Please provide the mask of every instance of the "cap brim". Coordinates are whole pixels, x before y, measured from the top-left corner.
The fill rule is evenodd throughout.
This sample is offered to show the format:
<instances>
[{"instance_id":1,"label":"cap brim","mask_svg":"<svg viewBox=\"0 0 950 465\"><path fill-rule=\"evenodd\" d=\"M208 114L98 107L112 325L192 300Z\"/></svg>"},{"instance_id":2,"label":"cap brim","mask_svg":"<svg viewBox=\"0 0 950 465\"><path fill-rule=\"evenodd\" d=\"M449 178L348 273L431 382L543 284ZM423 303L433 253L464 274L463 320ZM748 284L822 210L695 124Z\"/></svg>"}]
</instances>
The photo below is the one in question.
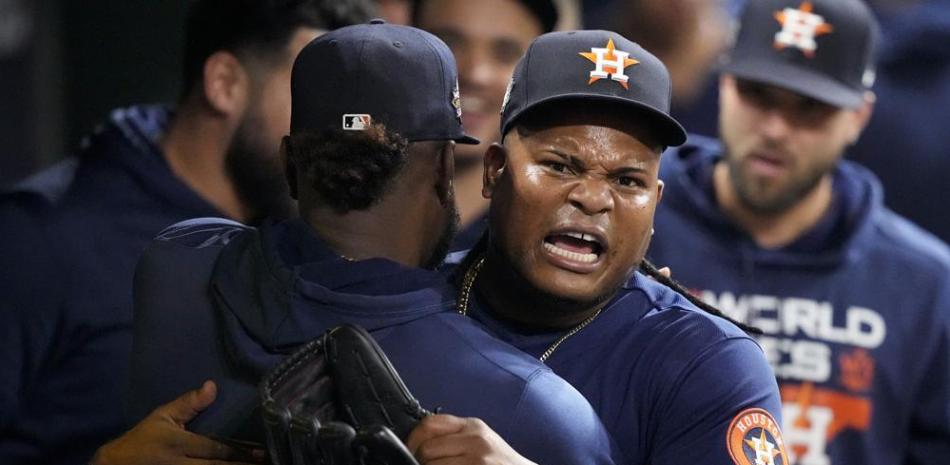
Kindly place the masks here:
<instances>
[{"instance_id":1,"label":"cap brim","mask_svg":"<svg viewBox=\"0 0 950 465\"><path fill-rule=\"evenodd\" d=\"M479 139L463 134L460 138L453 139L457 144L470 145L477 145L481 143Z\"/></svg>"},{"instance_id":2,"label":"cap brim","mask_svg":"<svg viewBox=\"0 0 950 465\"><path fill-rule=\"evenodd\" d=\"M684 144L687 139L687 134L682 125L669 115L651 106L624 98L616 96L593 93L571 93L553 96L537 101L522 109L516 114L511 116L506 126L502 128L502 134L506 133L514 124L517 119L529 110L548 103L572 100L576 100L580 105L584 102L601 102L615 104L621 107L626 107L645 116L654 124L657 131L658 142L667 147L675 147Z\"/></svg>"},{"instance_id":3,"label":"cap brim","mask_svg":"<svg viewBox=\"0 0 950 465\"><path fill-rule=\"evenodd\" d=\"M775 86L797 93L840 108L856 108L864 102L864 90L857 90L843 84L838 81L814 71L782 61L763 61L743 60L738 62L727 62L719 67L721 72L733 75L739 78Z\"/></svg>"}]
</instances>

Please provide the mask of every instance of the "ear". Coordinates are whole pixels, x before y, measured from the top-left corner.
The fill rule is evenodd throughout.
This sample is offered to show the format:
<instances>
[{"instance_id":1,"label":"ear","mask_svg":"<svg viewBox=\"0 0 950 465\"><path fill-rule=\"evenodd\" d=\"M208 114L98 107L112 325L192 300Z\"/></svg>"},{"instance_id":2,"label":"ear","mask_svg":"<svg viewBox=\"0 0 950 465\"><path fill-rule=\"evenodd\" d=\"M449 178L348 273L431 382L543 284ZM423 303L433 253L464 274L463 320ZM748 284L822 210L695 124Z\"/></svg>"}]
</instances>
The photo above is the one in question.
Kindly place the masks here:
<instances>
[{"instance_id":1,"label":"ear","mask_svg":"<svg viewBox=\"0 0 950 465\"><path fill-rule=\"evenodd\" d=\"M247 102L250 86L250 78L246 70L236 56L226 51L220 51L213 54L205 61L202 79L203 89L206 100L212 109L220 114L229 116L242 113Z\"/></svg>"},{"instance_id":2,"label":"ear","mask_svg":"<svg viewBox=\"0 0 950 465\"><path fill-rule=\"evenodd\" d=\"M484 157L484 167L482 196L487 199L490 199L498 182L504 171L507 164L508 153L506 147L496 142L489 146Z\"/></svg>"},{"instance_id":3,"label":"ear","mask_svg":"<svg viewBox=\"0 0 950 465\"><path fill-rule=\"evenodd\" d=\"M450 202L455 202L454 191L454 156L456 143L453 141L449 141L443 144L437 155L437 178L436 189L439 199L443 206L448 206Z\"/></svg>"},{"instance_id":4,"label":"ear","mask_svg":"<svg viewBox=\"0 0 950 465\"><path fill-rule=\"evenodd\" d=\"M876 98L875 94L870 91L865 92L864 100L858 109L853 110L853 122L848 141L850 145L854 144L858 139L869 122L872 115Z\"/></svg>"},{"instance_id":5,"label":"ear","mask_svg":"<svg viewBox=\"0 0 950 465\"><path fill-rule=\"evenodd\" d=\"M282 138L279 150L279 155L284 167L286 179L289 187L290 195L294 200L299 200L298 195L298 182L296 166L292 160L289 151L293 150L290 145L290 137L286 135Z\"/></svg>"},{"instance_id":6,"label":"ear","mask_svg":"<svg viewBox=\"0 0 950 465\"><path fill-rule=\"evenodd\" d=\"M657 185L656 202L657 203L658 203L662 200L665 184L662 180L658 179Z\"/></svg>"}]
</instances>

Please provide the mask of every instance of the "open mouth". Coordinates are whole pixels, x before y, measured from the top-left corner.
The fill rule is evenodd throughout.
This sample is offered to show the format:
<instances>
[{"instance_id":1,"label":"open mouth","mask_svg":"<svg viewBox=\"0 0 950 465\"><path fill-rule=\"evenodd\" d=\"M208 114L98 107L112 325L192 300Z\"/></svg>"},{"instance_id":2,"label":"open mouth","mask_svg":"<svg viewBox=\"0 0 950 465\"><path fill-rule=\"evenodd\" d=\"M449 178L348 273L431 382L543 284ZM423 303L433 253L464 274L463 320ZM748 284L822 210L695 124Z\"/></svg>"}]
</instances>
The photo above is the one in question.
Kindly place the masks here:
<instances>
[{"instance_id":1,"label":"open mouth","mask_svg":"<svg viewBox=\"0 0 950 465\"><path fill-rule=\"evenodd\" d=\"M573 271L587 272L598 263L605 249L604 241L596 235L577 231L562 231L547 236L544 240L543 247L555 260L558 264Z\"/></svg>"}]
</instances>

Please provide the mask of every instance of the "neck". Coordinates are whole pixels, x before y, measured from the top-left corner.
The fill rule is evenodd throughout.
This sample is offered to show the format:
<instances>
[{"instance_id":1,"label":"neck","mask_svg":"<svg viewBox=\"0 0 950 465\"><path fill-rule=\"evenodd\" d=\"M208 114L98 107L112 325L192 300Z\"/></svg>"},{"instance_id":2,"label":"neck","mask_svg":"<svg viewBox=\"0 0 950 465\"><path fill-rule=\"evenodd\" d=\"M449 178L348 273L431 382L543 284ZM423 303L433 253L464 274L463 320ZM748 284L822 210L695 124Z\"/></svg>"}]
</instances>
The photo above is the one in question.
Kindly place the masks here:
<instances>
[{"instance_id":1,"label":"neck","mask_svg":"<svg viewBox=\"0 0 950 465\"><path fill-rule=\"evenodd\" d=\"M793 242L818 223L829 208L832 198L832 181L830 176L825 176L816 187L788 209L769 215L765 215L751 210L740 201L734 186L729 178L728 168L725 162L720 161L714 168L713 180L716 199L723 212L737 223L743 230L747 232L760 247L771 249L783 247Z\"/></svg>"},{"instance_id":2,"label":"neck","mask_svg":"<svg viewBox=\"0 0 950 465\"><path fill-rule=\"evenodd\" d=\"M356 260L363 260L373 258L384 258L401 264L408 267L421 267L426 263L428 250L423 243L424 238L430 237L420 226L427 223L405 208L391 208L392 201L388 199L379 204L364 211L352 211L342 214L325 207L318 207L301 210L302 216L328 246L342 256ZM411 205L411 200L401 200L402 206ZM408 221L413 218L417 221Z\"/></svg>"},{"instance_id":3,"label":"neck","mask_svg":"<svg viewBox=\"0 0 950 465\"><path fill-rule=\"evenodd\" d=\"M171 122L168 130L161 142L161 148L174 174L190 188L228 217L246 223L252 214L241 200L226 168L226 154L234 131L223 118L216 118L206 114L200 109L191 108L192 104L184 103Z\"/></svg>"},{"instance_id":4,"label":"neck","mask_svg":"<svg viewBox=\"0 0 950 465\"><path fill-rule=\"evenodd\" d=\"M456 165L455 182L456 187L455 191L459 212L462 227L467 227L480 218L487 210L490 202L481 195L483 179L483 168L481 163L473 163L464 167Z\"/></svg>"},{"instance_id":5,"label":"neck","mask_svg":"<svg viewBox=\"0 0 950 465\"><path fill-rule=\"evenodd\" d=\"M484 264L474 282L473 290L496 318L533 329L542 330L562 330L574 327L597 313L609 299L593 303L581 303L558 298L538 289L516 271L513 266L489 245Z\"/></svg>"}]
</instances>

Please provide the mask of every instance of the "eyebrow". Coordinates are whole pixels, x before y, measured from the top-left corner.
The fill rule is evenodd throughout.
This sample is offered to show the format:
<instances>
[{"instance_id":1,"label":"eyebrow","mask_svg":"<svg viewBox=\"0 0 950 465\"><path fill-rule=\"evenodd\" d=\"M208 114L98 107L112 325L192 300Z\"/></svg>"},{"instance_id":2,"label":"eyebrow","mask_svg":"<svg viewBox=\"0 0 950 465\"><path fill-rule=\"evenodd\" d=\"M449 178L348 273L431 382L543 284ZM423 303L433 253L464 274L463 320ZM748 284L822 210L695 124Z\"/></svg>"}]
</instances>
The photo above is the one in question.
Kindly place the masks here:
<instances>
[{"instance_id":1,"label":"eyebrow","mask_svg":"<svg viewBox=\"0 0 950 465\"><path fill-rule=\"evenodd\" d=\"M587 169L586 163L578 157L562 152L554 148L548 148L547 151L565 160L570 164L583 169ZM646 173L649 171L643 166L648 162L641 162L634 163L639 166L624 166L614 170L609 171L610 176L614 176L630 173Z\"/></svg>"},{"instance_id":2,"label":"eyebrow","mask_svg":"<svg viewBox=\"0 0 950 465\"><path fill-rule=\"evenodd\" d=\"M568 154L554 148L548 148L547 151L563 159L568 162L572 165L582 168L586 169L586 165L583 160L573 155Z\"/></svg>"}]
</instances>

